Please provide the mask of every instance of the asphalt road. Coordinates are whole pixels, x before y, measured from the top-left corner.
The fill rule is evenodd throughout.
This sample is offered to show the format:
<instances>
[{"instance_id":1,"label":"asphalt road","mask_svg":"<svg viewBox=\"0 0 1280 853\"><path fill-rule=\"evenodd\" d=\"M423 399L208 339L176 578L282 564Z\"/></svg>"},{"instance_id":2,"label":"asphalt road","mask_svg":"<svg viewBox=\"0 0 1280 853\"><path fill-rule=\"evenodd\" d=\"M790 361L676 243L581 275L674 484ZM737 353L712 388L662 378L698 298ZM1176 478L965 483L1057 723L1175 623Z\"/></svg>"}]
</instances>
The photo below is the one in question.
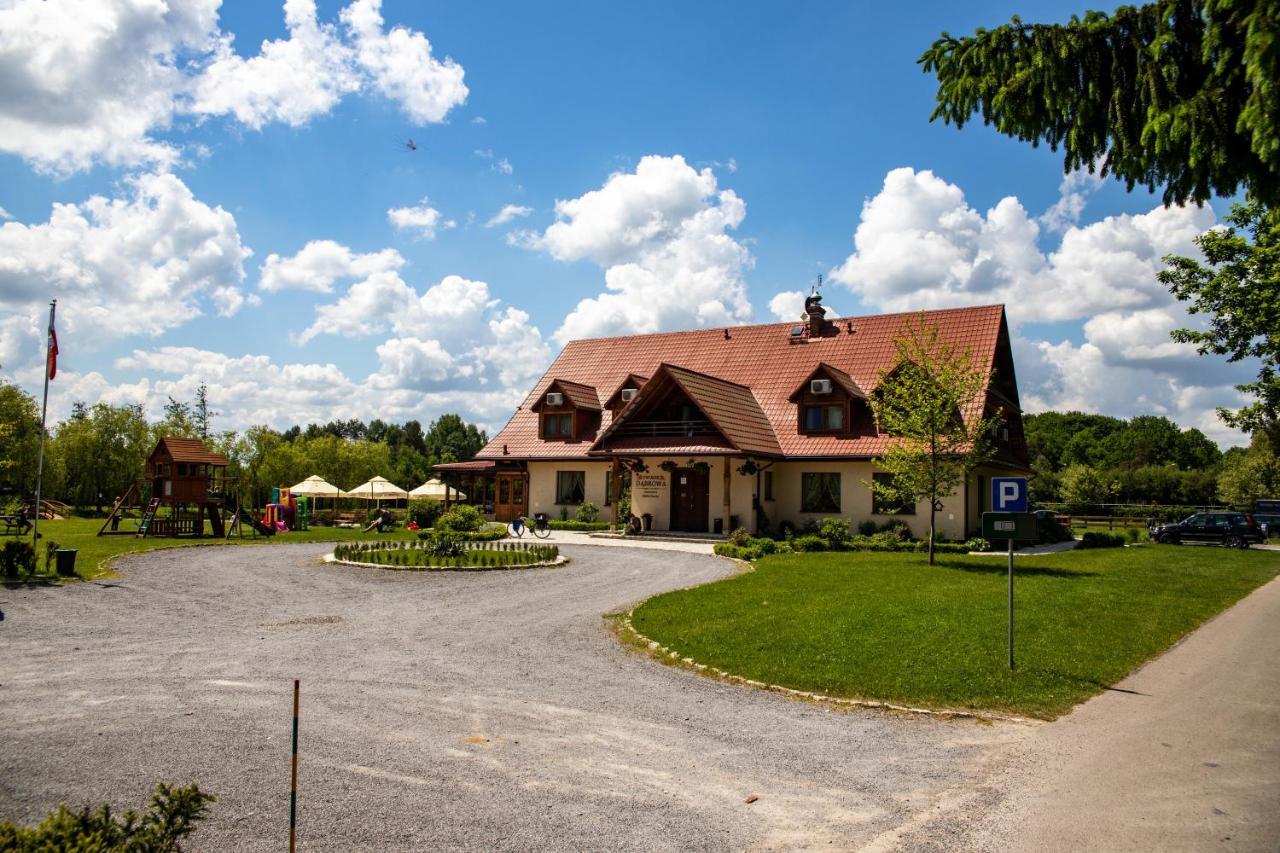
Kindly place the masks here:
<instances>
[{"instance_id":1,"label":"asphalt road","mask_svg":"<svg viewBox=\"0 0 1280 853\"><path fill-rule=\"evenodd\" d=\"M833 710L721 683L658 664L619 646L601 616L663 590L715 579L735 570L729 562L688 553L586 546L563 548L574 561L565 568L494 573L411 573L322 565L323 545L163 550L127 560L116 583L0 591L0 818L32 823L60 801L141 806L157 781L195 782L220 796L193 849L280 850L287 835L291 679L302 678L299 848L303 850L530 849L695 850L889 847L939 814L984 809L993 769L1038 728ZM961 829L932 825L930 844Z\"/></svg>"}]
</instances>

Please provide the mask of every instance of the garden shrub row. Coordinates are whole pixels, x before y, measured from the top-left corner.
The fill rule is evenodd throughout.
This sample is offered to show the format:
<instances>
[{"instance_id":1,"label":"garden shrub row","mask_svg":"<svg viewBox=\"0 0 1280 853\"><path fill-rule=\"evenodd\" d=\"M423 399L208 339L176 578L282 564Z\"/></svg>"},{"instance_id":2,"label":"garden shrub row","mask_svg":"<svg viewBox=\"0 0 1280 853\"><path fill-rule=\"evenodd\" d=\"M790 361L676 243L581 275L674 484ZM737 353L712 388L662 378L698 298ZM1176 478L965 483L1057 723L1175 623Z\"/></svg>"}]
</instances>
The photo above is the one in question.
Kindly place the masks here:
<instances>
[{"instance_id":1,"label":"garden shrub row","mask_svg":"<svg viewBox=\"0 0 1280 853\"><path fill-rule=\"evenodd\" d=\"M834 541L818 535L799 536L787 541L778 541L770 538L732 537L730 542L716 544L713 550L718 555L731 558L754 561L774 553L805 553L835 551L868 552L927 552L929 544L925 541L903 541L891 532L880 532L869 536L857 535ZM947 542L934 542L934 552L940 554L966 554L972 551L984 550L987 546L986 540L974 539L963 543Z\"/></svg>"},{"instance_id":2,"label":"garden shrub row","mask_svg":"<svg viewBox=\"0 0 1280 853\"><path fill-rule=\"evenodd\" d=\"M1123 547L1131 537L1121 533L1111 533L1103 531L1086 531L1082 536L1078 548L1102 548ZM1136 539L1136 529L1132 538Z\"/></svg>"},{"instance_id":3,"label":"garden shrub row","mask_svg":"<svg viewBox=\"0 0 1280 853\"><path fill-rule=\"evenodd\" d=\"M351 562L376 564L396 568L420 569L437 568L496 568L527 565L555 560L559 555L557 546L530 543L467 541L456 535L439 534L417 542L366 542L338 544L333 553L337 559Z\"/></svg>"},{"instance_id":4,"label":"garden shrub row","mask_svg":"<svg viewBox=\"0 0 1280 853\"><path fill-rule=\"evenodd\" d=\"M610 522L548 519L548 525L552 530L575 531L604 531L609 529L611 525Z\"/></svg>"}]
</instances>

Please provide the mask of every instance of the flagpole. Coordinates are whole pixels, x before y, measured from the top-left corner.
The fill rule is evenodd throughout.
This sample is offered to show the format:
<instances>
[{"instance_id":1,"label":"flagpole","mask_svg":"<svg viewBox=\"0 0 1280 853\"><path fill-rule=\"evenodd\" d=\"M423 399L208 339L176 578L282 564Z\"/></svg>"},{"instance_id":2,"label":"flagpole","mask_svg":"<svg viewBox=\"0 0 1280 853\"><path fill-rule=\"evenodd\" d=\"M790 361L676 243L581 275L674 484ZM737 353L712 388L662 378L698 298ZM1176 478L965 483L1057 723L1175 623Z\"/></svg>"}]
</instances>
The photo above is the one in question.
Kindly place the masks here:
<instances>
[{"instance_id":1,"label":"flagpole","mask_svg":"<svg viewBox=\"0 0 1280 853\"><path fill-rule=\"evenodd\" d=\"M41 426L38 459L33 526L33 547L38 550L39 531L38 530L41 511L41 494L43 461L45 440L49 381L49 358L52 347L52 339L57 299L52 299L50 305L49 323L46 336L46 357Z\"/></svg>"}]
</instances>

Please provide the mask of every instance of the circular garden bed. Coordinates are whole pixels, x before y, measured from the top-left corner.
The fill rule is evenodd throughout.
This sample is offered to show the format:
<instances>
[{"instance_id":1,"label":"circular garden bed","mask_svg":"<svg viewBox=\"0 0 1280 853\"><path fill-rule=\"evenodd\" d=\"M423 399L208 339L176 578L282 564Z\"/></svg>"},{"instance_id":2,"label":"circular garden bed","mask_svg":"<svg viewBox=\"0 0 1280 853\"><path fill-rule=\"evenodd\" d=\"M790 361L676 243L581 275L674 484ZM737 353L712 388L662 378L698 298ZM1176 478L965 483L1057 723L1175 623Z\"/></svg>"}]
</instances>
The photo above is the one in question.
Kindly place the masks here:
<instances>
[{"instance_id":1,"label":"circular garden bed","mask_svg":"<svg viewBox=\"0 0 1280 853\"><path fill-rule=\"evenodd\" d=\"M557 565L563 562L556 545L500 541L496 542L465 541L460 538L437 536L417 542L361 542L337 545L333 554L334 562L401 570L501 570Z\"/></svg>"}]
</instances>

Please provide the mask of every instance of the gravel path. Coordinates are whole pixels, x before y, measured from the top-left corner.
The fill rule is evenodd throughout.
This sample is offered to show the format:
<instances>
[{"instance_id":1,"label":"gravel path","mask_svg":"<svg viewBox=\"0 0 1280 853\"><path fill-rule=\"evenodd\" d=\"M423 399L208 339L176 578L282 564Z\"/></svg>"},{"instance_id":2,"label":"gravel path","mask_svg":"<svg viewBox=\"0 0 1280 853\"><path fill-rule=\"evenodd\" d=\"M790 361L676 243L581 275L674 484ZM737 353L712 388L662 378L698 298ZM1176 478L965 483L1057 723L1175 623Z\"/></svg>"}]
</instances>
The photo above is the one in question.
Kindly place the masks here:
<instances>
[{"instance_id":1,"label":"gravel path","mask_svg":"<svg viewBox=\"0 0 1280 853\"><path fill-rule=\"evenodd\" d=\"M933 814L973 807L996 760L1037 728L837 711L712 681L623 650L601 616L661 591L726 576L734 565L698 554L614 547L566 546L573 562L565 568L476 574L391 572L320 564L326 546L271 545L153 552L124 562L120 581L63 588L0 590L0 721L0 818L32 823L60 801L141 805L157 781L196 781L221 798L193 844L196 849L280 850L286 837L291 678L302 678L299 849L664 850L887 846Z\"/></svg>"}]
</instances>

